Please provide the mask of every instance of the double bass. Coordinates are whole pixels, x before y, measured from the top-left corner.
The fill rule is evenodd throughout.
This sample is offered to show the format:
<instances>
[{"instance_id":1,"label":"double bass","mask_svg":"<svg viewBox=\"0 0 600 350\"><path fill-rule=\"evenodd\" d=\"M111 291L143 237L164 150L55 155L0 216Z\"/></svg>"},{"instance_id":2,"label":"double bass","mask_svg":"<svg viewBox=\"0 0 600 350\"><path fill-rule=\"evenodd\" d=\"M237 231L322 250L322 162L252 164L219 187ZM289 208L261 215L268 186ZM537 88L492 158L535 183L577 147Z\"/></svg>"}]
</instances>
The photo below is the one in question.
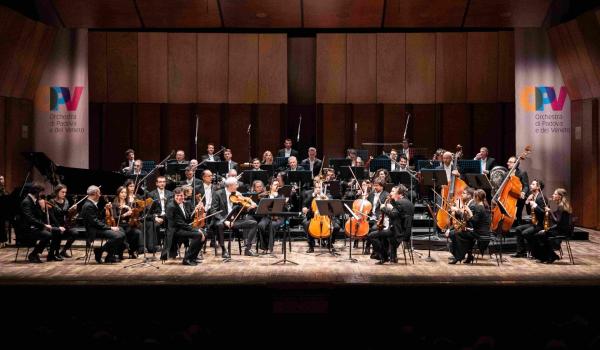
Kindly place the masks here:
<instances>
[{"instance_id":1,"label":"double bass","mask_svg":"<svg viewBox=\"0 0 600 350\"><path fill-rule=\"evenodd\" d=\"M514 222L517 206L517 202L520 197L522 189L522 184L519 178L514 175L521 161L525 159L532 150L531 146L527 145L524 150L519 156L514 165L510 170L492 198L492 212L491 231L497 231L501 221L502 223L501 228L502 232L509 232Z\"/></svg>"},{"instance_id":2,"label":"double bass","mask_svg":"<svg viewBox=\"0 0 600 350\"><path fill-rule=\"evenodd\" d=\"M452 173L449 183L441 186L441 197L443 202L441 208L442 210L438 210L436 217L437 225L441 230L446 230L452 223L452 219L449 213L453 205L461 198L463 190L469 186L461 179L453 174ZM462 154L462 145L457 145L457 151L453 156L452 165L452 169L457 169L457 164L458 158L460 158Z\"/></svg>"}]
</instances>

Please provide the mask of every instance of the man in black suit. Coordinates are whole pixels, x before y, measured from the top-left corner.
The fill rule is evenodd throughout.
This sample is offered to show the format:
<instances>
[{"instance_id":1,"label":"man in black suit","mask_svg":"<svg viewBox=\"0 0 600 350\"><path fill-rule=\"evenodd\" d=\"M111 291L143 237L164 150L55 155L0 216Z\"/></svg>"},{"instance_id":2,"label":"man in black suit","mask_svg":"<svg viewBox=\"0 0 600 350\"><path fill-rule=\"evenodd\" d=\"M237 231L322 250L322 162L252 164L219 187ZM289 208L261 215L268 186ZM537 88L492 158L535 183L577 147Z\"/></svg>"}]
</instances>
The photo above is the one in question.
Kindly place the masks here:
<instances>
[{"instance_id":1,"label":"man in black suit","mask_svg":"<svg viewBox=\"0 0 600 350\"><path fill-rule=\"evenodd\" d=\"M56 258L54 254L60 247L60 231L53 230L53 228L45 219L46 215L42 212L42 206L45 206L45 199L40 199L40 195L44 190L43 186L35 184L31 187L28 194L21 203L21 221L24 235L23 239L28 240L32 242L36 242L34 249L28 256L28 260L33 263L42 263L39 256L46 247L50 244L47 261L62 260L60 257Z\"/></svg>"},{"instance_id":2,"label":"man in black suit","mask_svg":"<svg viewBox=\"0 0 600 350\"><path fill-rule=\"evenodd\" d=\"M175 188L173 192L173 199L167 206L166 214L168 226L167 233L165 239L165 243L161 257L162 261L168 259L171 248L173 244L173 237L179 237L190 238L191 242L183 261L183 265L196 266L202 258L201 251L203 245L205 241L205 236L201 229L194 229L191 224L193 220L195 211L204 205L200 202L194 208L190 202L186 202L181 188Z\"/></svg>"},{"instance_id":3,"label":"man in black suit","mask_svg":"<svg viewBox=\"0 0 600 350\"><path fill-rule=\"evenodd\" d=\"M527 256L527 252L525 242L531 247L531 242L533 239L535 234L543 229L543 225L545 214L545 208L547 201L544 197L541 191L543 190L544 184L541 180L533 179L530 185L530 194L524 204L531 206L531 216L537 220L537 224L530 223L521 225L516 227L517 248L515 254L510 257L516 258L523 258Z\"/></svg>"},{"instance_id":4,"label":"man in black suit","mask_svg":"<svg viewBox=\"0 0 600 350\"><path fill-rule=\"evenodd\" d=\"M131 173L133 169L135 158L135 152L133 149L129 149L125 151L125 155L126 161L122 162L120 168L122 173L127 174Z\"/></svg>"},{"instance_id":5,"label":"man in black suit","mask_svg":"<svg viewBox=\"0 0 600 350\"><path fill-rule=\"evenodd\" d=\"M285 139L284 143L284 147L285 148L278 150L277 157L285 157L287 158L293 156L297 158L299 154L297 150L292 149L292 140L288 138L289 139Z\"/></svg>"},{"instance_id":6,"label":"man in black suit","mask_svg":"<svg viewBox=\"0 0 600 350\"><path fill-rule=\"evenodd\" d=\"M147 175L147 172L142 168L143 164L141 159L138 159L134 161L132 170L128 173L129 176L138 177L143 177Z\"/></svg>"},{"instance_id":7,"label":"man in black suit","mask_svg":"<svg viewBox=\"0 0 600 350\"><path fill-rule=\"evenodd\" d=\"M529 185L528 172L524 171L519 168L518 167L515 171L514 175L518 177L522 185L522 189L521 192L520 197L517 201L517 208L515 221L513 226L520 226L522 223L522 214L525 203L526 196L529 192ZM515 156L511 156L507 162L507 166L509 170L513 168L515 164L517 159Z\"/></svg>"},{"instance_id":8,"label":"man in black suit","mask_svg":"<svg viewBox=\"0 0 600 350\"><path fill-rule=\"evenodd\" d=\"M101 219L103 216L97 205L101 195L100 188L96 186L89 186L87 190L88 197L83 204L79 216L83 219L88 235L88 240L93 241L97 235L106 239L103 247L94 249L95 259L98 263L102 263L102 253L106 251L107 255L104 261L105 263L114 262L118 262L116 255L118 247L123 246L123 242L125 238L125 233L123 229L117 226L110 227ZM107 206L112 207L109 202Z\"/></svg>"},{"instance_id":9,"label":"man in black suit","mask_svg":"<svg viewBox=\"0 0 600 350\"><path fill-rule=\"evenodd\" d=\"M315 239L309 232L309 227L311 220L315 214L312 210L312 204L313 200L329 199L333 199L331 196L322 192L323 186L321 181L315 181L313 190L308 190L303 192L302 207L302 213L306 216L302 224L306 233L309 247L306 253L314 253ZM330 237L325 239L330 251L335 252L333 245L335 241L335 237L340 229L340 224L337 218L333 218L330 223L332 230Z\"/></svg>"},{"instance_id":10,"label":"man in black suit","mask_svg":"<svg viewBox=\"0 0 600 350\"><path fill-rule=\"evenodd\" d=\"M474 160L479 160L481 163L481 169L482 173L488 175L492 168L496 166L496 162L494 158L490 157L489 156L489 151L487 147L481 147L479 153L475 156Z\"/></svg>"},{"instance_id":11,"label":"man in black suit","mask_svg":"<svg viewBox=\"0 0 600 350\"><path fill-rule=\"evenodd\" d=\"M196 176L196 171L194 171L189 165L185 170L185 179L181 181L180 180L179 186L189 186L193 188L195 187L196 188L196 192L198 192L198 188L200 182Z\"/></svg>"},{"instance_id":12,"label":"man in black suit","mask_svg":"<svg viewBox=\"0 0 600 350\"><path fill-rule=\"evenodd\" d=\"M375 230L368 234L368 239L372 242L374 253L373 257L379 260L377 264L383 264L388 261L397 262L396 251L401 241L408 242L410 239L414 206L406 197L407 188L403 185L393 187L390 194L392 200L386 205L381 208L381 212L387 216L389 221L389 226L381 231Z\"/></svg>"},{"instance_id":13,"label":"man in black suit","mask_svg":"<svg viewBox=\"0 0 600 350\"><path fill-rule=\"evenodd\" d=\"M223 153L224 159L224 161L226 161L228 166L227 169L228 171L233 169L237 172L239 173L240 171L238 163L232 160L232 151L229 149L225 149Z\"/></svg>"},{"instance_id":14,"label":"man in black suit","mask_svg":"<svg viewBox=\"0 0 600 350\"><path fill-rule=\"evenodd\" d=\"M159 244L159 239L158 239L161 227L166 229L166 209L173 196L172 192L166 189L166 179L163 175L156 178L156 189L148 193L148 197L154 200L146 221L149 223L149 227L147 227L145 239L147 252L155 253Z\"/></svg>"},{"instance_id":15,"label":"man in black suit","mask_svg":"<svg viewBox=\"0 0 600 350\"><path fill-rule=\"evenodd\" d=\"M0 248L4 247L8 241L8 237L6 227L6 223L8 220L9 215L8 214L8 196L9 194L6 190L5 185L5 181L4 176L0 175Z\"/></svg>"},{"instance_id":16,"label":"man in black suit","mask_svg":"<svg viewBox=\"0 0 600 350\"><path fill-rule=\"evenodd\" d=\"M306 169L299 165L296 157L294 156L292 156L288 158L288 169L287 167L286 171L302 171Z\"/></svg>"},{"instance_id":17,"label":"man in black suit","mask_svg":"<svg viewBox=\"0 0 600 350\"><path fill-rule=\"evenodd\" d=\"M259 256L251 249L257 233L257 222L249 215L247 215L249 211L253 211L257 208L254 202L248 210L242 208L242 207L231 202L230 197L233 194L239 194L238 190L238 182L235 177L230 177L225 180L225 188L217 191L213 196L210 213L217 213L215 216L216 225L219 235L218 239L222 249L222 257L227 260L230 256L228 251L224 244L224 229L236 229L245 231L245 256ZM246 211L238 215L240 210Z\"/></svg>"},{"instance_id":18,"label":"man in black suit","mask_svg":"<svg viewBox=\"0 0 600 350\"><path fill-rule=\"evenodd\" d=\"M221 160L219 156L218 155L214 155L215 147L213 143L208 143L207 148L207 154L201 156L201 161L214 161L216 162Z\"/></svg>"},{"instance_id":19,"label":"man in black suit","mask_svg":"<svg viewBox=\"0 0 600 350\"><path fill-rule=\"evenodd\" d=\"M208 209L207 215L211 215L212 200L214 196L218 189L217 186L212 183L213 173L209 170L203 170L201 176L202 176L202 180L201 184L197 187L197 191L201 196L204 207ZM214 232L213 222L214 224L213 217L206 218L206 229L208 234L211 234L211 246L213 246L215 238Z\"/></svg>"},{"instance_id":20,"label":"man in black suit","mask_svg":"<svg viewBox=\"0 0 600 350\"><path fill-rule=\"evenodd\" d=\"M301 163L301 167L307 170L313 171L313 175L317 175L321 170L322 165L322 161L320 159L316 158L317 152L316 148L312 147L311 146L308 150L308 158L304 159Z\"/></svg>"}]
</instances>

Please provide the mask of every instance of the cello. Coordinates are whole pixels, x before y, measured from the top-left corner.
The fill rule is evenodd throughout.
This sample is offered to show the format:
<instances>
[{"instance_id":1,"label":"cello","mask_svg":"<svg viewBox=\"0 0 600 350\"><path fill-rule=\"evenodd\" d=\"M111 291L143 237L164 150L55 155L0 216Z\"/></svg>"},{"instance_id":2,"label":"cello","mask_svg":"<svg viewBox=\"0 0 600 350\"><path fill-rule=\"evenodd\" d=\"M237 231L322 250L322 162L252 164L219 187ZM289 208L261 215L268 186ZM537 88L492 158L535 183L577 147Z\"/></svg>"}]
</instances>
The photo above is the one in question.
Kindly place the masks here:
<instances>
[{"instance_id":1,"label":"cello","mask_svg":"<svg viewBox=\"0 0 600 350\"><path fill-rule=\"evenodd\" d=\"M362 238L368 234L370 226L368 220L368 216L372 209L372 204L365 198L367 194L363 194L360 199L354 200L352 207L353 212L360 218L357 220L352 216L346 221L345 226L345 232L348 237L355 237Z\"/></svg>"},{"instance_id":2,"label":"cello","mask_svg":"<svg viewBox=\"0 0 600 350\"><path fill-rule=\"evenodd\" d=\"M509 232L514 222L517 206L517 202L520 197L522 189L522 184L519 178L514 175L521 161L525 159L532 150L531 146L527 145L524 150L519 156L514 165L510 170L502 183L492 198L492 212L491 231L497 231L501 221L502 223L501 228L502 232Z\"/></svg>"},{"instance_id":3,"label":"cello","mask_svg":"<svg viewBox=\"0 0 600 350\"><path fill-rule=\"evenodd\" d=\"M438 211L436 216L437 226L443 231L447 229L452 223L452 218L447 214L449 213L453 203L456 203L461 198L463 190L469 186L461 179L453 174L452 173L449 183L441 186L442 207ZM457 169L457 164L458 158L460 158L462 154L462 146L457 144L457 152L453 155L452 166L453 170Z\"/></svg>"},{"instance_id":4,"label":"cello","mask_svg":"<svg viewBox=\"0 0 600 350\"><path fill-rule=\"evenodd\" d=\"M331 234L331 219L327 216L320 215L317 207L316 200L324 200L328 199L327 195L325 194L326 190L326 185L322 193L316 196L312 201L311 205L311 209L314 213L313 217L310 221L308 228L308 232L313 238L318 239L323 239L328 238Z\"/></svg>"}]
</instances>

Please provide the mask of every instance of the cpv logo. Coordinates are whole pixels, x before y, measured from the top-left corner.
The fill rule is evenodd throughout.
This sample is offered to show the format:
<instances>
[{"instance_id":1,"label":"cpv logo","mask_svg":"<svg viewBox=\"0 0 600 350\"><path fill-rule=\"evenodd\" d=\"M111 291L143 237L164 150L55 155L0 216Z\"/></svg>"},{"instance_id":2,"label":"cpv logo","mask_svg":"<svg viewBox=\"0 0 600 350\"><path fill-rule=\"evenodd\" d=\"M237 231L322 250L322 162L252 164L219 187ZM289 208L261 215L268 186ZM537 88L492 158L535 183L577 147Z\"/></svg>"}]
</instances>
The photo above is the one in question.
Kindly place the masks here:
<instances>
[{"instance_id":1,"label":"cpv logo","mask_svg":"<svg viewBox=\"0 0 600 350\"><path fill-rule=\"evenodd\" d=\"M54 87L50 86L50 111L59 111L59 106L64 105L67 111L75 111L77 110L81 95L84 87L80 86L73 87L72 91L67 87Z\"/></svg>"},{"instance_id":2,"label":"cpv logo","mask_svg":"<svg viewBox=\"0 0 600 350\"><path fill-rule=\"evenodd\" d=\"M526 86L520 91L519 98L521 108L527 112L543 112L546 105L550 105L553 111L562 111L567 95L567 91L565 87L561 85L558 97L556 95L555 88L546 86Z\"/></svg>"}]
</instances>

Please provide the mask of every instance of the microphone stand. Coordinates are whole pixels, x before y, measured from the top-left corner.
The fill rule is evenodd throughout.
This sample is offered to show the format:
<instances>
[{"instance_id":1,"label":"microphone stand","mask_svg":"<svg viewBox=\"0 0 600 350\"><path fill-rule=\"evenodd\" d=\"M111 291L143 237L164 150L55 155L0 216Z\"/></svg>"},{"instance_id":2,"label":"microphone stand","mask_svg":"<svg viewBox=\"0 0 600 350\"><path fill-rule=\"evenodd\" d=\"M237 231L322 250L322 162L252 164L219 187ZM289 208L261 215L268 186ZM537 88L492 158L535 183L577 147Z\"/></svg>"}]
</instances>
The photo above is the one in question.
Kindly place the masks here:
<instances>
[{"instance_id":1,"label":"microphone stand","mask_svg":"<svg viewBox=\"0 0 600 350\"><path fill-rule=\"evenodd\" d=\"M152 205L144 207L143 214L140 219L143 220L142 233L143 249L144 247L143 254L143 260L139 262L134 263L130 265L124 266L124 268L135 267L139 266L140 267L152 267L159 270L159 266L153 265L150 260L146 255L147 249L146 242L145 237L146 239L146 219L150 212L149 207L152 208L154 207L156 200L153 200ZM120 221L120 216L119 219Z\"/></svg>"},{"instance_id":2,"label":"microphone stand","mask_svg":"<svg viewBox=\"0 0 600 350\"><path fill-rule=\"evenodd\" d=\"M197 145L198 139L198 131L199 119L198 114L195 114L196 121L195 130L195 137L194 141L195 145L195 158L197 161L198 157L198 143Z\"/></svg>"},{"instance_id":3,"label":"microphone stand","mask_svg":"<svg viewBox=\"0 0 600 350\"><path fill-rule=\"evenodd\" d=\"M251 136L251 125L250 123L247 131L248 137L248 156L249 162L252 162L252 156L251 147L252 149L251 141L252 137Z\"/></svg>"}]
</instances>

